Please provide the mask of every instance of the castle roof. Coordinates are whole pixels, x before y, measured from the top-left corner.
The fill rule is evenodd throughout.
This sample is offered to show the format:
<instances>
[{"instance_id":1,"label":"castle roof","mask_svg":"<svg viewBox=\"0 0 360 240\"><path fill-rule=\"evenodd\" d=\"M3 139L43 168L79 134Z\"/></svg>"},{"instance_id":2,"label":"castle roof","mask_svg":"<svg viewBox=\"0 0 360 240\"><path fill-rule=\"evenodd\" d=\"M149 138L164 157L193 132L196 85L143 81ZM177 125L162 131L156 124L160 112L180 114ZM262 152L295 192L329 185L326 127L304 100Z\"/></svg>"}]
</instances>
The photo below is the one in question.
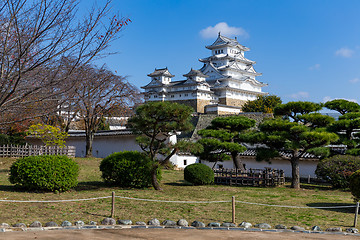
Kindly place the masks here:
<instances>
[{"instance_id":1,"label":"castle roof","mask_svg":"<svg viewBox=\"0 0 360 240\"><path fill-rule=\"evenodd\" d=\"M147 76L151 77L160 76L166 76L171 78L175 76L176 75L173 75L169 72L167 67L165 68L157 69L155 68L154 72L147 75Z\"/></svg>"},{"instance_id":2,"label":"castle roof","mask_svg":"<svg viewBox=\"0 0 360 240\"><path fill-rule=\"evenodd\" d=\"M221 35L219 31L219 33L218 37L212 45L206 46L206 48L210 49L214 49L225 46L230 46L237 47L243 51L247 51L250 50L250 49L240 44L239 43L236 38L234 39L229 38Z\"/></svg>"},{"instance_id":3,"label":"castle roof","mask_svg":"<svg viewBox=\"0 0 360 240\"><path fill-rule=\"evenodd\" d=\"M206 78L208 77L210 77L204 74L200 71L199 70L195 70L191 68L190 72L186 74L182 75L185 77L197 76Z\"/></svg>"}]
</instances>

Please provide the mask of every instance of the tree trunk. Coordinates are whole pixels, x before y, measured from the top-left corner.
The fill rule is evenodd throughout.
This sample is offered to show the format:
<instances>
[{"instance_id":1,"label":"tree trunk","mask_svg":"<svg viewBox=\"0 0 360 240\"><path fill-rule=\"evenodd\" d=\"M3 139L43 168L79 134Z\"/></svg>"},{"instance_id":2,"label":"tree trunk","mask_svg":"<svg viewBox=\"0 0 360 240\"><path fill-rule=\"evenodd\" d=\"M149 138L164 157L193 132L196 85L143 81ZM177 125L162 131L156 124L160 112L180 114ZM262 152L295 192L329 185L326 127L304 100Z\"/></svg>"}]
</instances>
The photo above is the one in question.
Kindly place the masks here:
<instances>
[{"instance_id":1,"label":"tree trunk","mask_svg":"<svg viewBox=\"0 0 360 240\"><path fill-rule=\"evenodd\" d=\"M160 185L157 178L157 171L159 167L160 166L156 163L154 163L151 173L151 176L152 184L155 190L163 190Z\"/></svg>"},{"instance_id":2,"label":"tree trunk","mask_svg":"<svg viewBox=\"0 0 360 240\"><path fill-rule=\"evenodd\" d=\"M92 151L92 146L94 137L94 133L91 131L86 131L86 152L85 157L91 157L93 156Z\"/></svg>"},{"instance_id":3,"label":"tree trunk","mask_svg":"<svg viewBox=\"0 0 360 240\"><path fill-rule=\"evenodd\" d=\"M235 168L237 169L241 169L239 170L243 171L245 170L241 159L239 158L238 153L231 153L231 154Z\"/></svg>"},{"instance_id":4,"label":"tree trunk","mask_svg":"<svg viewBox=\"0 0 360 240\"><path fill-rule=\"evenodd\" d=\"M294 152L294 156L290 159L292 170L292 180L291 187L295 189L300 189L300 181L299 164L299 159L296 155L295 157L296 152L295 154Z\"/></svg>"}]
</instances>

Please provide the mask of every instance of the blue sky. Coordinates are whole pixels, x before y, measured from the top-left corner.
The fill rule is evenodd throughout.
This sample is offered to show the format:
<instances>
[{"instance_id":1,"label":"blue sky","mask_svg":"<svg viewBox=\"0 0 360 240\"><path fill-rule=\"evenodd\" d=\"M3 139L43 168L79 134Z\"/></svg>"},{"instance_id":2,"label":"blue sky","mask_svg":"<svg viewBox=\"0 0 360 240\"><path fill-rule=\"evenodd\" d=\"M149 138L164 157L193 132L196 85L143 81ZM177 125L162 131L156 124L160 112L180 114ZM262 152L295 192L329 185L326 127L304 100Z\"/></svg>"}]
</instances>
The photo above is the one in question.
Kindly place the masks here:
<instances>
[{"instance_id":1,"label":"blue sky","mask_svg":"<svg viewBox=\"0 0 360 240\"><path fill-rule=\"evenodd\" d=\"M264 74L256 79L269 84L262 91L280 96L284 102L299 100L321 102L337 98L342 98L360 102L360 1L354 0L333 1L329 0L259 0L237 1L227 0L217 1L189 0L185 1L175 0L154 1L146 0L115 0L112 5L115 12L129 18L133 21L122 33L122 37L112 44L111 50L120 53L101 60L99 64L106 63L110 69L122 75L127 75L129 81L138 87L146 85L150 79L147 75L157 68L167 67L174 76L173 80L182 80L190 68L198 69L203 66L197 59L210 56L210 51L204 47L213 43L220 28L223 35L230 37L237 37L241 44L252 49L244 55L249 59L256 61L255 69ZM84 1L83 4L90 4L91 1Z\"/></svg>"}]
</instances>

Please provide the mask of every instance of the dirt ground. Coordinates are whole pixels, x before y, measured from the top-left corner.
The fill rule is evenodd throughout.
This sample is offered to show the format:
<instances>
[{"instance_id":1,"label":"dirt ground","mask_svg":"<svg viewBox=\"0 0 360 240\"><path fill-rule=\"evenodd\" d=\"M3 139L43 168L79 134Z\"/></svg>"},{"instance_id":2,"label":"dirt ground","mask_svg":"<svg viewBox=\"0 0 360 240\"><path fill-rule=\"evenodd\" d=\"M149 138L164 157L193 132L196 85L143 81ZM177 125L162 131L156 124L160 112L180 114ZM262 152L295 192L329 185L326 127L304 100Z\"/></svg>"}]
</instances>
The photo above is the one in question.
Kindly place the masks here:
<instances>
[{"instance_id":1,"label":"dirt ground","mask_svg":"<svg viewBox=\"0 0 360 240\"><path fill-rule=\"evenodd\" d=\"M282 233L276 232L249 232L241 231L219 230L208 230L186 229L99 229L93 230L54 230L44 231L10 232L0 233L0 240L22 240L26 239L47 240L58 239L81 240L100 240L131 239L153 239L159 240L182 239L194 239L198 240L221 239L238 239L242 240L249 239L270 239L283 240L292 239L301 240L305 239L318 240L335 240L342 239L347 240L360 239L359 236L340 235L332 234L322 234L314 233L310 234L304 233L296 233L286 232Z\"/></svg>"}]
</instances>

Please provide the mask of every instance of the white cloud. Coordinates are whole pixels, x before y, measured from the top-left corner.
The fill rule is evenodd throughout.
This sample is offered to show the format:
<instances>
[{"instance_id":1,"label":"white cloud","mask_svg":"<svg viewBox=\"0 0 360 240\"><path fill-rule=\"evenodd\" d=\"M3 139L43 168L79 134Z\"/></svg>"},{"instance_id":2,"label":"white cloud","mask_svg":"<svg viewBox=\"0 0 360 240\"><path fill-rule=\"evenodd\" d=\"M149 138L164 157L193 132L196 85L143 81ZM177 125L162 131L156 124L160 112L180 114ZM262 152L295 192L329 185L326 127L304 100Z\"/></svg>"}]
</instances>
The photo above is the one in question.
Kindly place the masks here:
<instances>
[{"instance_id":1,"label":"white cloud","mask_svg":"<svg viewBox=\"0 0 360 240\"><path fill-rule=\"evenodd\" d=\"M346 47L342 47L344 48L341 48L335 52L336 57L337 56L339 56L347 58L353 57L352 56L354 53L355 52L351 49Z\"/></svg>"},{"instance_id":2,"label":"white cloud","mask_svg":"<svg viewBox=\"0 0 360 240\"><path fill-rule=\"evenodd\" d=\"M309 67L309 70L316 70L320 69L320 64L316 64L314 65Z\"/></svg>"},{"instance_id":3,"label":"white cloud","mask_svg":"<svg viewBox=\"0 0 360 240\"><path fill-rule=\"evenodd\" d=\"M360 79L359 78L355 78L348 81L353 84L360 82Z\"/></svg>"},{"instance_id":4,"label":"white cloud","mask_svg":"<svg viewBox=\"0 0 360 240\"><path fill-rule=\"evenodd\" d=\"M302 99L307 98L309 97L309 93L307 92L300 91L300 92L289 95L289 97L296 99Z\"/></svg>"},{"instance_id":5,"label":"white cloud","mask_svg":"<svg viewBox=\"0 0 360 240\"><path fill-rule=\"evenodd\" d=\"M220 22L214 26L210 26L200 31L200 35L204 38L215 38L217 37L219 32L221 32L221 34L228 37L237 36L245 38L247 38L250 36L249 35L243 28L239 27L233 27L229 26L226 22Z\"/></svg>"}]
</instances>

